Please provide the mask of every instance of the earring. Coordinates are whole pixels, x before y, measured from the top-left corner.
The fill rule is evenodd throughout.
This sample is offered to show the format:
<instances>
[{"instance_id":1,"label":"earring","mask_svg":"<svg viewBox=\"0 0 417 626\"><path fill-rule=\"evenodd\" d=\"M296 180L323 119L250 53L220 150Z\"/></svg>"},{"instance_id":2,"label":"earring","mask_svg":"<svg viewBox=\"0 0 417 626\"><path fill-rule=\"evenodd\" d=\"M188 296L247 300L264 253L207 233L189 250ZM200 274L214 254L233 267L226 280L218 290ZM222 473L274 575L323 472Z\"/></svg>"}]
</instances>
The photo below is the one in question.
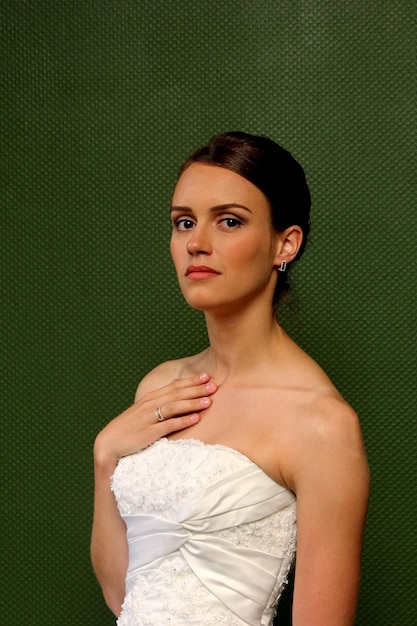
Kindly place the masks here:
<instances>
[{"instance_id":1,"label":"earring","mask_svg":"<svg viewBox=\"0 0 417 626\"><path fill-rule=\"evenodd\" d=\"M283 272L285 272L287 268L287 264L286 260L282 260L280 265L278 267L278 271Z\"/></svg>"}]
</instances>

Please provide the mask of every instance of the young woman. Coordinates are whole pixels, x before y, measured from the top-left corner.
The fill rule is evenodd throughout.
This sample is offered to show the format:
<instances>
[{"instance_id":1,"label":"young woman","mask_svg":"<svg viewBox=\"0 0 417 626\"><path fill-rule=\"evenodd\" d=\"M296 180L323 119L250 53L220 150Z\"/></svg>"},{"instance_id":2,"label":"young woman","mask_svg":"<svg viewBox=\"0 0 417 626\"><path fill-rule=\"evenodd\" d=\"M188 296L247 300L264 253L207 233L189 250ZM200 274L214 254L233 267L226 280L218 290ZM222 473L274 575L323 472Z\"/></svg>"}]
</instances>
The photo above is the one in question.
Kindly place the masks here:
<instances>
[{"instance_id":1,"label":"young woman","mask_svg":"<svg viewBox=\"0 0 417 626\"><path fill-rule=\"evenodd\" d=\"M359 586L362 540L369 490L368 470L358 419L319 366L290 339L278 322L274 305L287 284L287 271L304 250L309 230L310 196L302 168L288 152L268 138L233 132L218 136L194 153L183 166L171 202L172 235L171 251L182 293L189 305L205 313L210 346L201 353L158 366L141 381L134 404L99 433L95 443L95 508L92 538L92 562L107 603L121 626L204 626L266 626L272 623L275 608L296 552L293 626L353 625Z\"/></svg>"}]
</instances>

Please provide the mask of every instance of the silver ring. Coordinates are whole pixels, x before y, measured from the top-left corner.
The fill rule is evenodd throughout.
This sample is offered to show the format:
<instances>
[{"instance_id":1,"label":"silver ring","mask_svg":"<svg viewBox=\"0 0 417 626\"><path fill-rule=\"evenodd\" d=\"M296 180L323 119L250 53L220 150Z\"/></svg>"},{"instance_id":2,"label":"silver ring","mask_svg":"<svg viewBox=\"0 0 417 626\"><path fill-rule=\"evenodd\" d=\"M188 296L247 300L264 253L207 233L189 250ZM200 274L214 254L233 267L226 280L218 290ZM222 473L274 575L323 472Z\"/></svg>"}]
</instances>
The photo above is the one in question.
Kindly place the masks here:
<instances>
[{"instance_id":1,"label":"silver ring","mask_svg":"<svg viewBox=\"0 0 417 626\"><path fill-rule=\"evenodd\" d=\"M160 407L157 407L155 410L155 415L158 421L160 421L160 422L165 420L164 416L162 414Z\"/></svg>"}]
</instances>

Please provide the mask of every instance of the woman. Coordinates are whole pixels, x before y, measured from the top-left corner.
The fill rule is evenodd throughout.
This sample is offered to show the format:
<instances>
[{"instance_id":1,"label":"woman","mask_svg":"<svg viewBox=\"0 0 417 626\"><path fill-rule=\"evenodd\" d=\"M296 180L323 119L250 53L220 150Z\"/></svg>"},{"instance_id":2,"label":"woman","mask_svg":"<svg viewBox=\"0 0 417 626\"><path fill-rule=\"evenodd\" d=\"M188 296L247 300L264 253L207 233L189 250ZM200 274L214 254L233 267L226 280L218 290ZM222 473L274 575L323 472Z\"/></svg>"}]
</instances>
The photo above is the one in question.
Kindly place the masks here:
<instances>
[{"instance_id":1,"label":"woman","mask_svg":"<svg viewBox=\"0 0 417 626\"><path fill-rule=\"evenodd\" d=\"M362 540L369 490L368 469L357 416L337 391L321 368L289 338L277 320L274 305L286 286L287 271L303 252L309 229L310 196L302 168L286 150L267 138L235 132L218 136L193 154L182 167L173 195L171 209L172 226L171 251L183 296L192 307L205 312L210 347L199 354L159 365L141 381L134 404L104 428L95 441L95 508L92 539L92 561L107 603L121 626L162 625L269 625L297 548L292 619L295 626L353 625L359 585Z\"/></svg>"}]
</instances>

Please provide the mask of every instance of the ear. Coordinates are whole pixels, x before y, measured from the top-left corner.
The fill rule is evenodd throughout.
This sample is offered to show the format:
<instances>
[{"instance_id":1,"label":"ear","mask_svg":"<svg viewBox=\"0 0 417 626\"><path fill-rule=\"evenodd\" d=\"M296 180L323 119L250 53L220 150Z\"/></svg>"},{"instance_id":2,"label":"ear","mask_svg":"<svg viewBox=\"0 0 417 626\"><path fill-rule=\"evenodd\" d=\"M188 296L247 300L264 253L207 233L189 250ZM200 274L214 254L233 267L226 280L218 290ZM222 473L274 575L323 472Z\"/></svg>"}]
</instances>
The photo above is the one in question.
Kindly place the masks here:
<instances>
[{"instance_id":1,"label":"ear","mask_svg":"<svg viewBox=\"0 0 417 626\"><path fill-rule=\"evenodd\" d=\"M288 266L296 256L302 243L303 237L302 229L298 225L294 225L277 234L276 256L275 256L274 265L279 267L284 260Z\"/></svg>"}]
</instances>

